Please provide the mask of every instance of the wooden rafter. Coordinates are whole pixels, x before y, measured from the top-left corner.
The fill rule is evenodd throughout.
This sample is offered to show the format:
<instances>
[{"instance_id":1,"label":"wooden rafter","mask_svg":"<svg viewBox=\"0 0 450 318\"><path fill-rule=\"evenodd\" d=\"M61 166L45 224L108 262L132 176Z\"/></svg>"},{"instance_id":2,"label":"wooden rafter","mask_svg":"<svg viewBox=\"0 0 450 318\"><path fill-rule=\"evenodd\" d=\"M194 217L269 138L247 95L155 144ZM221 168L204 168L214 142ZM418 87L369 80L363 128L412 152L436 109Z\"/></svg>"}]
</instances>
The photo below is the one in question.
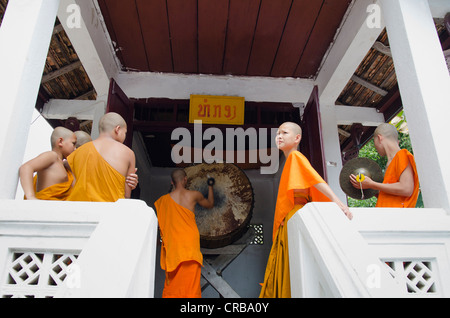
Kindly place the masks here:
<instances>
[{"instance_id":1,"label":"wooden rafter","mask_svg":"<svg viewBox=\"0 0 450 318\"><path fill-rule=\"evenodd\" d=\"M53 72L47 74L42 77L42 79L41 83L43 84L52 80L56 78L72 71L82 66L82 65L81 61L77 61L73 63L72 63L57 70Z\"/></svg>"},{"instance_id":2,"label":"wooden rafter","mask_svg":"<svg viewBox=\"0 0 450 318\"><path fill-rule=\"evenodd\" d=\"M377 86L355 75L353 75L351 79L352 80L357 83L373 91L382 96L385 96L389 93L385 90L384 90Z\"/></svg>"}]
</instances>

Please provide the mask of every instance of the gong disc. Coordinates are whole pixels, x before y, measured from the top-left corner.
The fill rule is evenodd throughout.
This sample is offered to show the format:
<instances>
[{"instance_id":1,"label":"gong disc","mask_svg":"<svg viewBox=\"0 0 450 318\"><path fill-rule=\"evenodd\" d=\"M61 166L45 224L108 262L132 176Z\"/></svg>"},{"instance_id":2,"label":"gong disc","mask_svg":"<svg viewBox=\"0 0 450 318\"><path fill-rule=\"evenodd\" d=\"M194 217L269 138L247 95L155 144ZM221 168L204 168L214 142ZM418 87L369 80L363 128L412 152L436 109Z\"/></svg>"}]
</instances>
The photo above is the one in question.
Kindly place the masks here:
<instances>
[{"instance_id":1,"label":"gong disc","mask_svg":"<svg viewBox=\"0 0 450 318\"><path fill-rule=\"evenodd\" d=\"M250 181L244 172L234 164L218 163L211 164L200 164L185 168L188 179L186 188L190 190L195 190L201 192L206 198L208 195L208 189L207 180L209 176L215 178L215 184L213 188L214 194L214 207L211 209L205 209L197 204L195 210L196 221L200 234L200 239L201 247L208 248L217 248L229 245L242 236L246 230L252 216L254 201L254 194Z\"/></svg>"},{"instance_id":2,"label":"gong disc","mask_svg":"<svg viewBox=\"0 0 450 318\"><path fill-rule=\"evenodd\" d=\"M383 182L383 175L382 171L380 167L374 160L367 158L356 158L347 162L341 171L339 180L341 188L347 195L354 199L361 200L369 199L377 194L378 190L368 189L363 190L364 198L362 194L360 189L353 186L350 181L350 175L357 175L361 173L369 177L373 180L377 182Z\"/></svg>"}]
</instances>

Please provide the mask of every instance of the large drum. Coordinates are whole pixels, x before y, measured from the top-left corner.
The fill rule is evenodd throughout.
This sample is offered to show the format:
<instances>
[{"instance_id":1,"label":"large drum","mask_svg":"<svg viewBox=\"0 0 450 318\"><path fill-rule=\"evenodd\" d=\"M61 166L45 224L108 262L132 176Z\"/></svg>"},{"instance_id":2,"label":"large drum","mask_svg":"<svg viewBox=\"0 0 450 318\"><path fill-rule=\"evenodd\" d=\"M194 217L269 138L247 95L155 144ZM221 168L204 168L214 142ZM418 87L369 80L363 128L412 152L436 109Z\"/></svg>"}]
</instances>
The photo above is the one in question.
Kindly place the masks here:
<instances>
[{"instance_id":1,"label":"large drum","mask_svg":"<svg viewBox=\"0 0 450 318\"><path fill-rule=\"evenodd\" d=\"M219 163L212 164L200 164L185 168L186 173L188 178L187 189L199 191L207 198L208 192L207 178L212 176L215 180L214 191L214 206L211 210L203 208L197 204L195 211L197 225L200 233L201 247L208 248L217 248L229 245L241 237L247 229L252 216L254 201L254 196L251 184L245 173L239 168L233 164Z\"/></svg>"}]
</instances>

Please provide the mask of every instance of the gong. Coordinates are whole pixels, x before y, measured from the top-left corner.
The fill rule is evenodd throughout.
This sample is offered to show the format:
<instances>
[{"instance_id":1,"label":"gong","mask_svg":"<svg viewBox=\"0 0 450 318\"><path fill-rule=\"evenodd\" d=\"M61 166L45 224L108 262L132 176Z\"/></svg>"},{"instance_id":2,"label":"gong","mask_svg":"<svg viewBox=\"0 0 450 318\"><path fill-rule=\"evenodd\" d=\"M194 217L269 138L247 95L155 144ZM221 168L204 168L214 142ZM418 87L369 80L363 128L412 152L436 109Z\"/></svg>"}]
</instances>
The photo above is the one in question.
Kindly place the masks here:
<instances>
[{"instance_id":1,"label":"gong","mask_svg":"<svg viewBox=\"0 0 450 318\"><path fill-rule=\"evenodd\" d=\"M226 246L232 243L241 237L247 229L252 216L254 201L254 195L252 186L248 178L244 172L234 164L220 163L215 163L211 164L200 164L188 167L184 169L188 179L186 188L190 190L195 190L201 192L206 198L208 195L208 188L207 181L210 176L216 180L213 188L214 196L214 207L211 209L205 209L197 204L195 208L196 221L200 234L200 241L201 247L208 248L217 248Z\"/></svg>"},{"instance_id":2,"label":"gong","mask_svg":"<svg viewBox=\"0 0 450 318\"><path fill-rule=\"evenodd\" d=\"M374 160L367 158L354 158L346 163L341 171L339 179L340 185L342 190L349 196L354 199L361 200L369 199L377 194L379 191L371 189L366 189L362 190L353 186L350 181L350 175L354 175L358 176L360 174L370 178L377 182L383 182L383 175L382 171L380 167Z\"/></svg>"}]
</instances>

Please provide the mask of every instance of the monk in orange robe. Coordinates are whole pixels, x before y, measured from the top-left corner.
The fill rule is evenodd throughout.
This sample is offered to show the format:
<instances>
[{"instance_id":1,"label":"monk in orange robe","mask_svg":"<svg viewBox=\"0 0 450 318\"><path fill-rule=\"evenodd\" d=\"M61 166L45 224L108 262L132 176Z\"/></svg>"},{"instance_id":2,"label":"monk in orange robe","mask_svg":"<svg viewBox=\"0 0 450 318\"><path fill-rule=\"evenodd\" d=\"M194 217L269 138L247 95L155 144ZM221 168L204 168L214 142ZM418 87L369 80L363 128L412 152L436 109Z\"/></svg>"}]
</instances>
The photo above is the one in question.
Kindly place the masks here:
<instances>
[{"instance_id":1,"label":"monk in orange robe","mask_svg":"<svg viewBox=\"0 0 450 318\"><path fill-rule=\"evenodd\" d=\"M294 123L288 122L281 125L278 130L276 139L277 147L284 152L286 160L280 181L275 211L273 230L273 241L271 250L267 264L264 280L260 294L260 298L291 298L289 263L289 257L287 231L287 222L292 216L308 202L322 202L331 201L336 203L350 220L352 215L347 206L343 204L328 185L310 164L306 157L297 150L301 140L302 132L300 126Z\"/></svg>"},{"instance_id":2,"label":"monk in orange robe","mask_svg":"<svg viewBox=\"0 0 450 318\"><path fill-rule=\"evenodd\" d=\"M201 289L200 285L201 271L201 267L203 263L203 256L200 250L200 236L195 219L194 209L196 204L209 209L214 206L213 184L208 182L209 190L207 200L199 191L186 190L187 177L185 171L181 169L176 169L171 173L172 183L174 189L171 193L164 195L155 202L162 243L160 264L166 275L163 293L163 298L201 298Z\"/></svg>"},{"instance_id":3,"label":"monk in orange robe","mask_svg":"<svg viewBox=\"0 0 450 318\"><path fill-rule=\"evenodd\" d=\"M99 122L100 135L96 140L86 143L71 154L68 158L68 162L76 178L76 182L68 198L69 201L85 201L108 202L114 202L120 199L130 198L132 189L126 181L126 176L135 173L135 156L133 151L123 144L126 137L127 127L125 120L119 114L110 112L104 115Z\"/></svg>"},{"instance_id":4,"label":"monk in orange robe","mask_svg":"<svg viewBox=\"0 0 450 318\"><path fill-rule=\"evenodd\" d=\"M55 184L44 189L40 191L35 190L35 195L36 199L43 200L53 200L66 201L72 189L75 179L70 169L67 165L65 166L67 173L67 181L60 183ZM33 179L33 185L36 190L37 188L37 180L38 178L36 174Z\"/></svg>"},{"instance_id":5,"label":"monk in orange robe","mask_svg":"<svg viewBox=\"0 0 450 318\"><path fill-rule=\"evenodd\" d=\"M356 179L355 175L350 175L350 180L354 187L358 188L379 190L376 207L407 208L415 208L419 193L419 180L414 157L408 150L399 148L398 133L396 127L390 124L386 123L378 126L374 133L374 142L377 152L382 156L387 156L388 160L383 183L377 183L367 176L360 184Z\"/></svg>"},{"instance_id":6,"label":"monk in orange robe","mask_svg":"<svg viewBox=\"0 0 450 318\"><path fill-rule=\"evenodd\" d=\"M71 131L63 127L56 127L52 133L51 140L52 150L44 153L22 165L19 171L20 180L24 193L25 199L30 200L40 199L41 200L66 200L72 189L74 178L70 168L64 160L75 150L75 145L77 140L75 134ZM36 174L33 178L34 172Z\"/></svg>"}]
</instances>

